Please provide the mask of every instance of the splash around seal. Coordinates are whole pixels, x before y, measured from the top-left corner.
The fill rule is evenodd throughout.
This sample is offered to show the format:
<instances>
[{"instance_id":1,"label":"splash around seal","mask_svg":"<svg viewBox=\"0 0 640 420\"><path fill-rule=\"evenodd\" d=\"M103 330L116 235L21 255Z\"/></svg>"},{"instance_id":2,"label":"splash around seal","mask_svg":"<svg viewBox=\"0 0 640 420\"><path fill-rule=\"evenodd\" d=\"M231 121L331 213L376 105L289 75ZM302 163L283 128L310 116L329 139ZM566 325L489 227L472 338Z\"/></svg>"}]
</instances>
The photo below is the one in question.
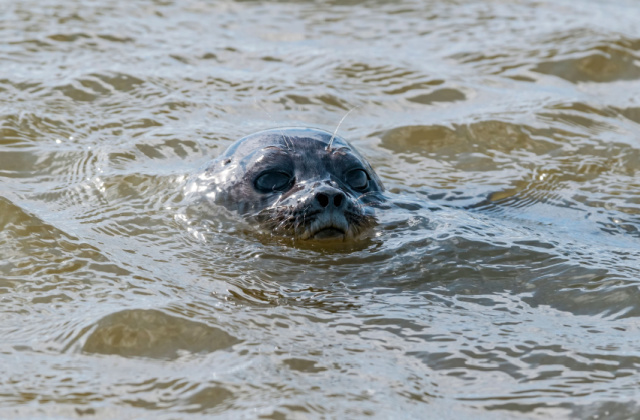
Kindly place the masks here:
<instances>
[{"instance_id":1,"label":"splash around seal","mask_svg":"<svg viewBox=\"0 0 640 420\"><path fill-rule=\"evenodd\" d=\"M301 239L355 239L376 224L373 207L384 200L382 194L384 188L379 178L367 161L344 139L322 130L307 128L283 128L263 131L249 135L237 141L193 179L187 187L187 195L196 196L212 204L224 206L274 234Z\"/></svg>"}]
</instances>

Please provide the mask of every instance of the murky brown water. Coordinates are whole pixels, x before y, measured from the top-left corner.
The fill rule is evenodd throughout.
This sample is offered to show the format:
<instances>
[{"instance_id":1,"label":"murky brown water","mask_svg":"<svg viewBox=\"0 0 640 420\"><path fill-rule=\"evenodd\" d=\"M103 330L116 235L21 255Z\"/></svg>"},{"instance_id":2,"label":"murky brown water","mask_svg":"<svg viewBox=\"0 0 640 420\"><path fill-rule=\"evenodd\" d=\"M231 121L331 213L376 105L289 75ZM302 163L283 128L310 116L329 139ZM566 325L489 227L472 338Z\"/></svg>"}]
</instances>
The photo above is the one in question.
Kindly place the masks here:
<instances>
[{"instance_id":1,"label":"murky brown water","mask_svg":"<svg viewBox=\"0 0 640 420\"><path fill-rule=\"evenodd\" d=\"M300 2L24 0L0 5L0 417L5 418L290 418L628 418L640 415L640 4L635 1L364 1ZM260 234L225 214L203 214L183 201L185 179L238 137L273 126L312 126L332 131L345 113L356 106L339 131L367 156L387 186L390 208L379 213L380 224L371 238L341 247L292 243Z\"/></svg>"}]
</instances>

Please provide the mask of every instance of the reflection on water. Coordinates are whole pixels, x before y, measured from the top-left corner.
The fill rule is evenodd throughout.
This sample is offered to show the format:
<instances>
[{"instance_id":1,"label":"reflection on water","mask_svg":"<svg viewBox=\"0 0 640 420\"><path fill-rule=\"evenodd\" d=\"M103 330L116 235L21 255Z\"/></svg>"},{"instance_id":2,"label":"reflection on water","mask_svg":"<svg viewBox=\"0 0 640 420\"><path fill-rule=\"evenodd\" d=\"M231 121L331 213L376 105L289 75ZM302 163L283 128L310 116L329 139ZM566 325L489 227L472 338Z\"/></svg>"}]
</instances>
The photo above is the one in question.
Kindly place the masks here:
<instances>
[{"instance_id":1,"label":"reflection on water","mask_svg":"<svg viewBox=\"0 0 640 420\"><path fill-rule=\"evenodd\" d=\"M212 416L248 418L407 417L487 418L630 418L638 415L637 390L640 301L640 126L640 8L632 1L615 2L385 1L284 2L240 1L63 2L50 0L9 3L3 12L0 89L0 275L0 417L122 418ZM240 136L274 126L313 126L332 132L346 112L356 106L339 130L370 160L389 191L387 204L376 211L380 225L363 241L331 245L271 237L224 210L198 208L183 199L186 179Z\"/></svg>"}]
</instances>

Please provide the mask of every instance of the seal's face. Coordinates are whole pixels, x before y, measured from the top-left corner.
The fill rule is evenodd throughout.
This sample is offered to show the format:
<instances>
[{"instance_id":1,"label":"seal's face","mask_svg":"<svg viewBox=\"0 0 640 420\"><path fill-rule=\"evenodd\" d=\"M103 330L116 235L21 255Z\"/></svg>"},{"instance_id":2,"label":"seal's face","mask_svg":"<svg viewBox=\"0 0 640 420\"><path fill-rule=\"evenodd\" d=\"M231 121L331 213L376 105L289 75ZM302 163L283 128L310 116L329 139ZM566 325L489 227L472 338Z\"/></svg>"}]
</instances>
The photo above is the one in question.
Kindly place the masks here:
<instances>
[{"instance_id":1,"label":"seal's face","mask_svg":"<svg viewBox=\"0 0 640 420\"><path fill-rule=\"evenodd\" d=\"M264 131L240 139L215 161L197 178L194 189L204 192L207 198L259 223L265 228L275 233L300 239L353 238L376 223L370 205L382 201L383 186L370 165L349 143L339 137L332 138L331 133L313 129L290 128Z\"/></svg>"}]
</instances>

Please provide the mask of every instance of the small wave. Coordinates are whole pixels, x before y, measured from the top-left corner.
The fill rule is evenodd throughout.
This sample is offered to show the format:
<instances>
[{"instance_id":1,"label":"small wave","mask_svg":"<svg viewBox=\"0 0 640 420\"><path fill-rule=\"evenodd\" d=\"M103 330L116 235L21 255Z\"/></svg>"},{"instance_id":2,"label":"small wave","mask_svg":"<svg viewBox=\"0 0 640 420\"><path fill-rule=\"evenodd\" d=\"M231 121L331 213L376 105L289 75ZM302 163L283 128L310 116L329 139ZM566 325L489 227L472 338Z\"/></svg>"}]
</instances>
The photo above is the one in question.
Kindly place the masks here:
<instances>
[{"instance_id":1,"label":"small wave","mask_svg":"<svg viewBox=\"0 0 640 420\"><path fill-rule=\"evenodd\" d=\"M111 314L100 319L94 326L84 341L82 352L87 353L117 355L125 357L144 357L169 360L177 358L182 350L194 353L211 352L229 347L239 342L239 340L220 329L206 324L170 315L162 311L156 310L130 309Z\"/></svg>"}]
</instances>

